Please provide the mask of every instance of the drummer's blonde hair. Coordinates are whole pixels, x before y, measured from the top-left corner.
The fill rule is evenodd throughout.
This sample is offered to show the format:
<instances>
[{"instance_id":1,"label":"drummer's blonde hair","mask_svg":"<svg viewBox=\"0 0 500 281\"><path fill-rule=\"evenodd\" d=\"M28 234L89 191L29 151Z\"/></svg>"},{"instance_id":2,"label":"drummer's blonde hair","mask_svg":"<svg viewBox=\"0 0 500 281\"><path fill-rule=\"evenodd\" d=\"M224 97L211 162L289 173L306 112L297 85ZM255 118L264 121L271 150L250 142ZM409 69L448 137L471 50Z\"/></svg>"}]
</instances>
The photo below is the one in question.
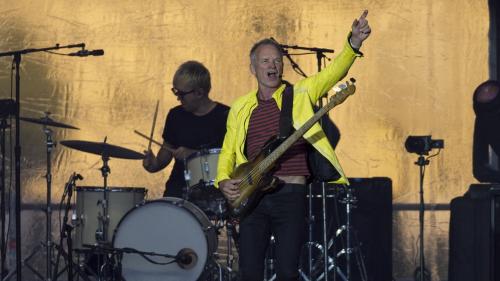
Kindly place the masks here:
<instances>
[{"instance_id":1,"label":"drummer's blonde hair","mask_svg":"<svg viewBox=\"0 0 500 281\"><path fill-rule=\"evenodd\" d=\"M184 81L190 84L194 87L198 87L204 90L204 92L207 96L211 88L211 81L210 74L207 68L201 63L197 61L187 61L182 64L178 68L174 75L173 80L174 85L179 81Z\"/></svg>"}]
</instances>

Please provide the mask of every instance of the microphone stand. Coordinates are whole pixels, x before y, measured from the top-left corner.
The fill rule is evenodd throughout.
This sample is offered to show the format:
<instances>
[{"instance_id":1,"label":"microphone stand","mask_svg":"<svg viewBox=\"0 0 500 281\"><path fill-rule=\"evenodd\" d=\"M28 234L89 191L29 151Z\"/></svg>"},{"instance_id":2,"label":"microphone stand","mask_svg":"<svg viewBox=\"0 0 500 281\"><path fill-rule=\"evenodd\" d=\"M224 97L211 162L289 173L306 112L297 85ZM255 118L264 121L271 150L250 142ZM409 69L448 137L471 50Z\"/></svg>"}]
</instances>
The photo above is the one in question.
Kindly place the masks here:
<instances>
[{"instance_id":1,"label":"microphone stand","mask_svg":"<svg viewBox=\"0 0 500 281\"><path fill-rule=\"evenodd\" d=\"M283 49L284 56L289 60L295 72L302 76L307 78L307 76L292 58L287 49L302 50L314 52L316 54L317 62L317 69L319 73L322 69L322 61L325 59L330 59L323 53L333 53L334 50L325 48L305 47L294 45L289 45L279 44ZM328 252L327 222L326 217L327 212L326 207L326 184L323 180L321 183L322 191L322 220L323 234L322 241L324 252L323 260L324 270L323 276L325 280L329 280L329 276L328 276L330 268L329 264L332 263L333 267L336 267L335 256L329 257ZM312 213L312 184L309 188L309 198L308 202L309 206L309 223L308 236L309 240L308 247L308 255L309 253L308 266L309 280L312 280L312 244L313 240L312 225L315 218ZM319 108L323 107L323 99L327 94L326 92L318 101ZM336 275L333 273L333 281L336 281ZM320 125L322 125L322 119L320 119ZM272 40L276 41L273 37Z\"/></svg>"},{"instance_id":2,"label":"microphone stand","mask_svg":"<svg viewBox=\"0 0 500 281\"><path fill-rule=\"evenodd\" d=\"M429 271L425 268L424 249L424 214L425 210L424 199L424 192L423 185L425 173L425 166L431 164L428 158L426 159L423 154L419 154L418 160L413 164L419 166L419 195L420 199L419 208L419 237L420 235L419 248L420 253L419 262L419 266L414 273L415 277L415 281L430 281L431 279Z\"/></svg>"},{"instance_id":3,"label":"microphone stand","mask_svg":"<svg viewBox=\"0 0 500 281\"><path fill-rule=\"evenodd\" d=\"M5 132L10 126L7 122L7 116L0 118L0 131L1 129L0 138L0 148L1 152L0 155L1 161L0 182L1 186L0 197L0 209L1 229L1 233L0 240L1 238L0 249L0 261L1 265L0 272L0 281L7 274L6 265L6 248L5 225L5 178Z\"/></svg>"},{"instance_id":4,"label":"microphone stand","mask_svg":"<svg viewBox=\"0 0 500 281\"><path fill-rule=\"evenodd\" d=\"M80 174L73 173L70 178L69 182L66 185L61 202L61 206L66 198L66 202L65 209L62 224L62 228L60 236L59 246L59 250L54 267L54 271L53 275L55 279L53 280L57 280L58 276L58 267L60 258L64 251L63 244L64 237L66 238L67 246L67 251L64 255L67 261L67 270L68 274L67 279L69 281L73 281L73 264L74 266L73 258L72 237L71 233L73 229L72 225L68 224L68 218L69 212L71 208L71 201L74 188L77 180L84 179ZM89 280L84 275L82 279ZM81 273L77 265L76 270Z\"/></svg>"},{"instance_id":5,"label":"microphone stand","mask_svg":"<svg viewBox=\"0 0 500 281\"><path fill-rule=\"evenodd\" d=\"M83 43L63 46L58 45L46 48L34 49L34 48L8 52L0 53L0 57L9 56L13 56L16 71L15 76L15 83L16 87L15 96L16 105L15 116L15 193L15 223L16 229L15 233L16 241L16 281L22 281L21 274L22 261L21 258L21 199L20 195L21 193L21 173L20 162L21 156L20 133L20 64L22 55L38 52L70 48L84 48L85 44Z\"/></svg>"}]
</instances>

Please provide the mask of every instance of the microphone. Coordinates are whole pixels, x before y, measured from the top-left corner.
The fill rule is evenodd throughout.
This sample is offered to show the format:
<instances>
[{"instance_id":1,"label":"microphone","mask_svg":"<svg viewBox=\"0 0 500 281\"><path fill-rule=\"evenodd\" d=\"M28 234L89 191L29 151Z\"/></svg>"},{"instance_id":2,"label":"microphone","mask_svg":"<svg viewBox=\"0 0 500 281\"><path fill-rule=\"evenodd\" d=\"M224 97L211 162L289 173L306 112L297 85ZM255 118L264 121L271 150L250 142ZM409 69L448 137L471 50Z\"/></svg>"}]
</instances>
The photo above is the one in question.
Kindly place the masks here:
<instances>
[{"instance_id":1,"label":"microphone","mask_svg":"<svg viewBox=\"0 0 500 281\"><path fill-rule=\"evenodd\" d=\"M100 56L104 55L104 50L100 49L96 49L98 50L81 50L76 52L70 53L69 52L68 56L76 56L80 57L93 56Z\"/></svg>"},{"instance_id":2,"label":"microphone","mask_svg":"<svg viewBox=\"0 0 500 281\"><path fill-rule=\"evenodd\" d=\"M187 270L192 268L197 264L198 258L197 254L192 249L186 248L184 248L179 251L177 255L176 254L177 259L176 263L182 268Z\"/></svg>"},{"instance_id":3,"label":"microphone","mask_svg":"<svg viewBox=\"0 0 500 281\"><path fill-rule=\"evenodd\" d=\"M76 180L83 180L83 176L77 173L76 172L73 176L73 179Z\"/></svg>"}]
</instances>

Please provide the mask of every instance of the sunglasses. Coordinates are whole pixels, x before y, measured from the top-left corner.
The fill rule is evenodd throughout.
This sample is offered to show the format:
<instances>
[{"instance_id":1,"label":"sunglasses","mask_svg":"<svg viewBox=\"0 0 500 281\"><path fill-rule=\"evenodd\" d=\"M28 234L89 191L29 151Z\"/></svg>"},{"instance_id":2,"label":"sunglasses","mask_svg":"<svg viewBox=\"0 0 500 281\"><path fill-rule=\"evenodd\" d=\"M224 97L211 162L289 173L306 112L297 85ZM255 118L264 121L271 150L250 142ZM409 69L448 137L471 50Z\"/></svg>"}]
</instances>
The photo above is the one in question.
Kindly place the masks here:
<instances>
[{"instance_id":1,"label":"sunglasses","mask_svg":"<svg viewBox=\"0 0 500 281\"><path fill-rule=\"evenodd\" d=\"M194 92L195 90L195 89L188 91L182 91L177 89L173 87L172 89L171 87L171 90L175 96L182 98L183 97L189 94Z\"/></svg>"}]
</instances>

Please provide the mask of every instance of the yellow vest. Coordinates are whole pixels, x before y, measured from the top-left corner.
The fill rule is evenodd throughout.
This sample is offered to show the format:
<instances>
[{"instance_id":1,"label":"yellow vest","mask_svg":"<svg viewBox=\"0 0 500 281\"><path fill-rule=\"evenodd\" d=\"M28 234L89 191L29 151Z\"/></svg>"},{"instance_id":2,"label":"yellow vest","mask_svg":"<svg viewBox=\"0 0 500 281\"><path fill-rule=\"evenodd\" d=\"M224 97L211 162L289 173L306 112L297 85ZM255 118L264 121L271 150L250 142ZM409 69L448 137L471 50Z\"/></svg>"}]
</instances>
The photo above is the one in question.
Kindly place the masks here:
<instances>
[{"instance_id":1,"label":"yellow vest","mask_svg":"<svg viewBox=\"0 0 500 281\"><path fill-rule=\"evenodd\" d=\"M356 57L361 56L361 53L354 51L348 42L346 42L342 51L327 67L315 75L299 81L294 85L293 108L292 112L293 122L293 126L296 130L314 115L313 106L323 94L327 92L340 80L345 77ZM225 179L229 179L234 168L248 161L244 153L247 132L251 114L258 104L257 95L257 90L254 90L249 93L237 99L231 107L228 117L226 133L218 162L217 175L215 181L217 187L219 182ZM332 164L342 177L334 183L343 183L348 184L348 180L343 171L333 149L319 123L315 123L304 135L303 137ZM282 99L282 95L286 84L282 84L272 95L281 111Z\"/></svg>"}]
</instances>

